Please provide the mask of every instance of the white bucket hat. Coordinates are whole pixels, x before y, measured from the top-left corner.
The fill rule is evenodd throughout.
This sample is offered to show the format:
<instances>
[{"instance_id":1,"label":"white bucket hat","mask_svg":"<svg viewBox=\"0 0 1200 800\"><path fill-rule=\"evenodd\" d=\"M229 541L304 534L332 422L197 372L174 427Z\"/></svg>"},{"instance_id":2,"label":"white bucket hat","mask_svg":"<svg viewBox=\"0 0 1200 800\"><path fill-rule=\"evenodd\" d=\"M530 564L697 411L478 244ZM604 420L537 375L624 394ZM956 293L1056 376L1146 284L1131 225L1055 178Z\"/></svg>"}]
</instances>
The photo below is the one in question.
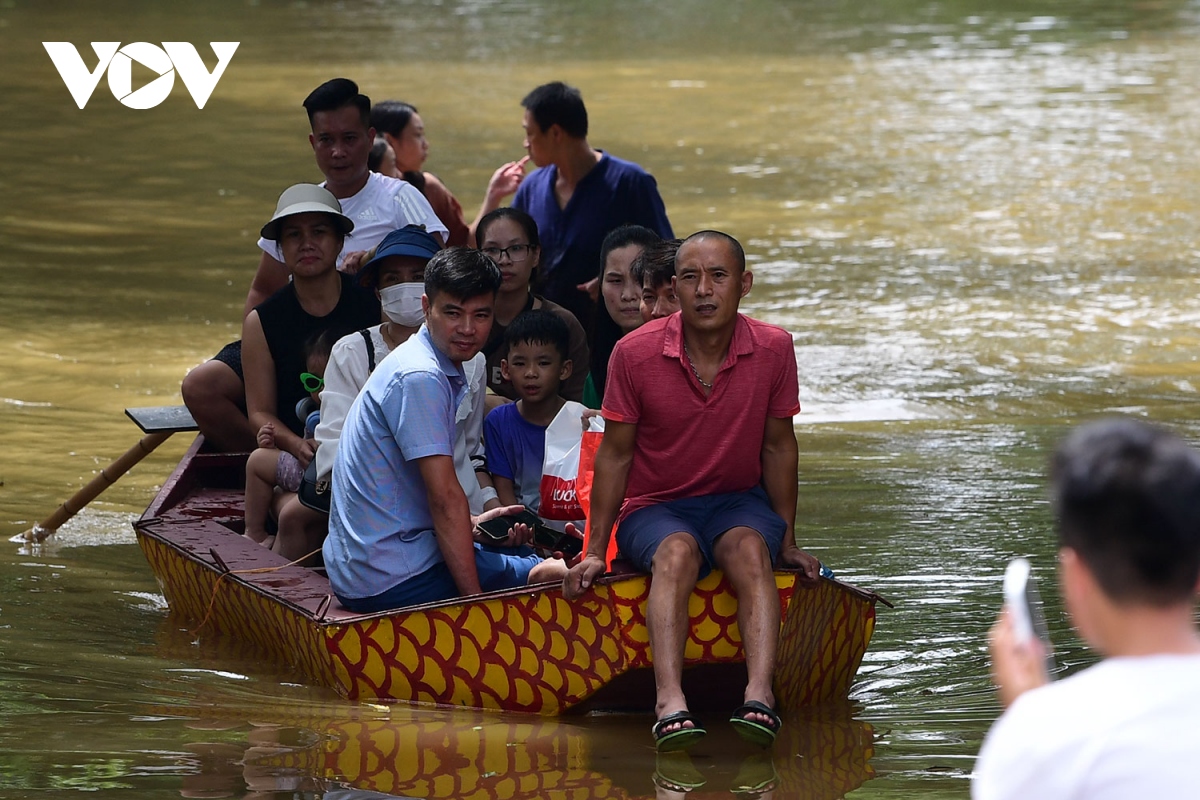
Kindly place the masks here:
<instances>
[{"instance_id":1,"label":"white bucket hat","mask_svg":"<svg viewBox=\"0 0 1200 800\"><path fill-rule=\"evenodd\" d=\"M314 212L329 214L335 218L342 234L349 234L354 228L354 222L343 214L339 201L325 188L312 184L304 184L292 185L280 195L275 212L271 220L262 227L260 232L262 237L269 240L278 240L281 219L297 214Z\"/></svg>"}]
</instances>

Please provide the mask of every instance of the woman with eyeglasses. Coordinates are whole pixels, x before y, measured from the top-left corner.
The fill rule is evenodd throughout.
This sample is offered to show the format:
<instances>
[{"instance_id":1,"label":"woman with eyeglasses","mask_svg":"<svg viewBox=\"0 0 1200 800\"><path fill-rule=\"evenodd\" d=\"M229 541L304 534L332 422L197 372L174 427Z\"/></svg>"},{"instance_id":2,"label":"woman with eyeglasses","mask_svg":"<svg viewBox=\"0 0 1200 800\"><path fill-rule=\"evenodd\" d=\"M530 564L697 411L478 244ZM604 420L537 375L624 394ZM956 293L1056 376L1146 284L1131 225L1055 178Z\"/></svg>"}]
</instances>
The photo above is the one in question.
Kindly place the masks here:
<instances>
[{"instance_id":1,"label":"woman with eyeglasses","mask_svg":"<svg viewBox=\"0 0 1200 800\"><path fill-rule=\"evenodd\" d=\"M525 212L509 207L503 207L490 212L481 219L476 230L476 245L500 267L502 283L497 296L491 333L483 349L487 366L487 386L495 395L512 400L517 399L511 383L503 378L500 365L507 354L504 335L508 325L524 310L544 309L562 318L567 324L570 334L569 355L573 365L573 373L561 386L560 395L567 400L581 401L589 363L589 353L586 334L578 320L571 312L559 305L533 294L531 284L540 259L540 244L536 222Z\"/></svg>"}]
</instances>

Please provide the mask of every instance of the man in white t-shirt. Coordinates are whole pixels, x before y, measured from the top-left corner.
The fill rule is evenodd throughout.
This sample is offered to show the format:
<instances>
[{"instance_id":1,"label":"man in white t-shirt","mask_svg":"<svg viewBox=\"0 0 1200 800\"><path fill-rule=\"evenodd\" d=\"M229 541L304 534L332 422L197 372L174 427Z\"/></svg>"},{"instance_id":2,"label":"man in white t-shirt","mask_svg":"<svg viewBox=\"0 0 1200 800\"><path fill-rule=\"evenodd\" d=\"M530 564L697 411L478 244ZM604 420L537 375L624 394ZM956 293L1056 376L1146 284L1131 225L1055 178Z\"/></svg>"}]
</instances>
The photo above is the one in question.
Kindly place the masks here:
<instances>
[{"instance_id":1,"label":"man in white t-shirt","mask_svg":"<svg viewBox=\"0 0 1200 800\"><path fill-rule=\"evenodd\" d=\"M448 231L420 192L407 182L368 171L368 156L376 134L369 122L371 102L351 79L335 78L314 89L303 102L312 128L309 138L318 167L326 179L323 184L339 201L343 213L354 221L355 231L347 238L338 259L338 269L353 274L361 263L363 255L392 231L410 224L422 225L444 245ZM246 416L239 341L226 346L217 356L192 370L182 382L183 399L211 447L223 451L254 450L256 433ZM259 238L261 259L244 306L244 316L289 282L288 270L278 257L274 242Z\"/></svg>"},{"instance_id":2,"label":"man in white t-shirt","mask_svg":"<svg viewBox=\"0 0 1200 800\"><path fill-rule=\"evenodd\" d=\"M972 786L974 800L1200 798L1200 783L1193 760L1200 751L1192 736L1200 713L1200 639L1194 617L1200 566L1200 455L1172 434L1138 421L1119 419L1085 425L1068 437L1056 452L1051 475L1060 542L1060 579L1066 606L1079 635L1105 658L1102 662L1059 682L1049 683L1041 644L1018 640L1007 608L991 631L993 675L1006 710L989 732L978 759Z\"/></svg>"}]
</instances>

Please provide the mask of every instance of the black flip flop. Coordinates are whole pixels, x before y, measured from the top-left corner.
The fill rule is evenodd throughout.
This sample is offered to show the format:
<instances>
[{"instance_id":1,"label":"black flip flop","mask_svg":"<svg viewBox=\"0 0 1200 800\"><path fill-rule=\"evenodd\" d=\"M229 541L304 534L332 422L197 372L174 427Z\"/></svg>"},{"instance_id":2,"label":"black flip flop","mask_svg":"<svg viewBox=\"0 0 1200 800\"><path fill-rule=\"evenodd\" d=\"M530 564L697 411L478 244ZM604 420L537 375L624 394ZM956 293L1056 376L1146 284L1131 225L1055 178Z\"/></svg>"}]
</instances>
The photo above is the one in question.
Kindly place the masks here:
<instances>
[{"instance_id":1,"label":"black flip flop","mask_svg":"<svg viewBox=\"0 0 1200 800\"><path fill-rule=\"evenodd\" d=\"M706 735L706 731L697 718L687 711L677 711L657 720L652 727L652 733L657 751L661 753L685 749L692 746ZM663 728L671 725L686 722L691 722L693 727L682 727L669 732L663 732Z\"/></svg>"},{"instance_id":2,"label":"black flip flop","mask_svg":"<svg viewBox=\"0 0 1200 800\"><path fill-rule=\"evenodd\" d=\"M730 721L738 735L744 740L752 744L762 747L770 747L774 742L782 723L780 717L775 710L759 701L749 701L733 712ZM767 723L752 720L745 718L753 712L767 716L769 720Z\"/></svg>"}]
</instances>

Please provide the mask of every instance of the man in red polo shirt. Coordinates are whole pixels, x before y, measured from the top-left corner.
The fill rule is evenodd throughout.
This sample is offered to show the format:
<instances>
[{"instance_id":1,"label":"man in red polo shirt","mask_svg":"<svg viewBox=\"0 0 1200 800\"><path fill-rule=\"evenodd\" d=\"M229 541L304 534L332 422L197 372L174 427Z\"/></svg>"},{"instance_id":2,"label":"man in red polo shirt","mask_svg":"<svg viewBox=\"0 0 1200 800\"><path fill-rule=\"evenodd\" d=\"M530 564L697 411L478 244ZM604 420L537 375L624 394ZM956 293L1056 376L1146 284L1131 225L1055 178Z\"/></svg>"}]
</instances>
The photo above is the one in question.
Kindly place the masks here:
<instances>
[{"instance_id":1,"label":"man in red polo shirt","mask_svg":"<svg viewBox=\"0 0 1200 800\"><path fill-rule=\"evenodd\" d=\"M646 324L621 339L611 357L602 414L607 426L595 463L588 552L563 581L567 598L579 597L604 572L608 533L616 521L619 551L639 569L654 574L646 611L657 691L654 739L660 752L688 748L706 734L689 710L681 686L684 647L689 629L688 599L698 579L717 566L729 577L738 597L738 621L749 671L744 703L729 720L743 738L768 747L781 726L771 691L781 614L772 565L798 567L809 582L817 578L819 562L796 546L794 535L798 449L791 418L799 412L797 369L791 336L785 330L739 315L737 306L753 285L740 244L725 233L704 230L689 237L678 249L674 282L681 312Z\"/></svg>"}]
</instances>

